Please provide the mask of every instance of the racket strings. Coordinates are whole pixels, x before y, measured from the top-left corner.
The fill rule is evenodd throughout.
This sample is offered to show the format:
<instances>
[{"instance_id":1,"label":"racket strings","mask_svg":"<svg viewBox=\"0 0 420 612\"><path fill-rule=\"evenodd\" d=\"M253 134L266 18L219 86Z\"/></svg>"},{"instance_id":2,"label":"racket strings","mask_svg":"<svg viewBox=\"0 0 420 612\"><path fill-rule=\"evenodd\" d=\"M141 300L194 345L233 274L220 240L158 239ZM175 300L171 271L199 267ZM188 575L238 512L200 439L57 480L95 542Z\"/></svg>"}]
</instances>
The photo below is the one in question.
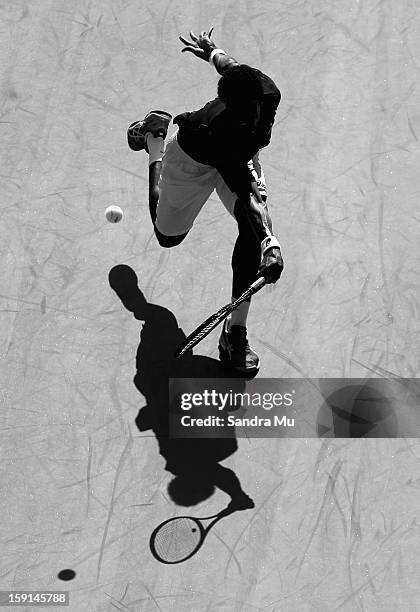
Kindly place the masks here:
<instances>
[{"instance_id":1,"label":"racket strings","mask_svg":"<svg viewBox=\"0 0 420 612\"><path fill-rule=\"evenodd\" d=\"M161 559L169 563L179 561L187 557L192 554L200 543L201 539L201 531L198 524L194 520L184 517L173 520L162 526L155 535L154 542L154 547L157 554Z\"/></svg>"}]
</instances>

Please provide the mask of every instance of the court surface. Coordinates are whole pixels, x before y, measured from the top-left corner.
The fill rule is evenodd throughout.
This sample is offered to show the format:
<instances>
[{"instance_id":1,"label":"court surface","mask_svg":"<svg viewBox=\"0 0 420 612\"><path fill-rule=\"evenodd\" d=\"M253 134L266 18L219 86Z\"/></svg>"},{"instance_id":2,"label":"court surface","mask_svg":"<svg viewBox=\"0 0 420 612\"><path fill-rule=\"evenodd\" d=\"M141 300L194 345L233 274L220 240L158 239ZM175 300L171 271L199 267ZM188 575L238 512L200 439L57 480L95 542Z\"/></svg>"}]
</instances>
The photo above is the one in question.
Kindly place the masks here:
<instances>
[{"instance_id":1,"label":"court surface","mask_svg":"<svg viewBox=\"0 0 420 612\"><path fill-rule=\"evenodd\" d=\"M0 590L70 590L70 611L207 612L412 611L419 609L419 444L414 426L399 420L399 400L391 408L394 420L363 439L335 437L326 424L324 437L239 438L239 449L222 463L233 470L257 507L228 517L216 525L199 554L184 564L166 567L153 560L148 547L149 534L160 521L182 512L167 496L168 473L152 430L140 432L134 421L140 408L160 401L171 347L230 298L230 258L237 228L213 194L184 244L166 251L156 243L147 211L147 156L127 149L126 126L155 107L175 114L198 108L215 95L217 75L209 65L181 51L178 35L214 27L214 42L241 61L258 67L274 79L282 93L271 144L262 154L274 227L283 249L286 270L278 284L256 295L248 322L252 343L261 356L260 378L416 378L419 373L419 227L420 107L419 103L420 9L414 0L330 2L326 0L205 2L106 0L5 0L0 4L1 148L0 190L1 256L1 528ZM218 373L217 330L196 347L193 358L174 372L185 377L213 376ZM136 305L110 287L109 274L117 265L136 292ZM229 499L221 491L189 512L201 516L218 512ZM121 206L126 214L120 224L107 223L103 210L112 203ZM65 567L77 571L73 581L61 582L56 574Z\"/></svg>"}]
</instances>

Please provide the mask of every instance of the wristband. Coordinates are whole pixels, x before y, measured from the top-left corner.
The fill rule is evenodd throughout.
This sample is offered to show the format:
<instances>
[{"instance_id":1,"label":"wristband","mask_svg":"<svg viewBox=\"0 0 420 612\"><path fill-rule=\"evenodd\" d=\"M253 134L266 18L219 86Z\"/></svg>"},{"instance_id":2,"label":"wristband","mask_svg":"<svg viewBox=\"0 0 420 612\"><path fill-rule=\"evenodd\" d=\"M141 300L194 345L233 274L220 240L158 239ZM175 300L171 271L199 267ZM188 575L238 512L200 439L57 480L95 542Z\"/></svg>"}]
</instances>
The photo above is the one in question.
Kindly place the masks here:
<instances>
[{"instance_id":1,"label":"wristband","mask_svg":"<svg viewBox=\"0 0 420 612\"><path fill-rule=\"evenodd\" d=\"M280 245L276 237L274 236L267 236L261 243L261 260L269 250L273 248L279 248L280 250Z\"/></svg>"},{"instance_id":2,"label":"wristband","mask_svg":"<svg viewBox=\"0 0 420 612\"><path fill-rule=\"evenodd\" d=\"M208 60L210 64L212 64L214 67L214 56L217 54L221 54L226 55L226 52L223 50L219 48L215 48L217 49L213 49Z\"/></svg>"}]
</instances>

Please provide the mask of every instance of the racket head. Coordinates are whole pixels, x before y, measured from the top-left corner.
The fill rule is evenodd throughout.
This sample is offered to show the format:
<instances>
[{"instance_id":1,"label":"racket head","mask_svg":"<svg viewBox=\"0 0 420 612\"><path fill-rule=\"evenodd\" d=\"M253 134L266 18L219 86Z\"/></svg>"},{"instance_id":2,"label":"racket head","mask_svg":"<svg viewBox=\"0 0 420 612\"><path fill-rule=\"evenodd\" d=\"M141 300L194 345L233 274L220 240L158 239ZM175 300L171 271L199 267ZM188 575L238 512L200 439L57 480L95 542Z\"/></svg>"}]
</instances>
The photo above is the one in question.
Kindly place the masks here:
<instances>
[{"instance_id":1,"label":"racket head","mask_svg":"<svg viewBox=\"0 0 420 612\"><path fill-rule=\"evenodd\" d=\"M179 516L167 520L157 526L151 534L149 543L151 552L155 558L162 563L169 564L174 564L182 562L193 556L200 549L205 537L205 529L199 520L190 516Z\"/></svg>"}]
</instances>

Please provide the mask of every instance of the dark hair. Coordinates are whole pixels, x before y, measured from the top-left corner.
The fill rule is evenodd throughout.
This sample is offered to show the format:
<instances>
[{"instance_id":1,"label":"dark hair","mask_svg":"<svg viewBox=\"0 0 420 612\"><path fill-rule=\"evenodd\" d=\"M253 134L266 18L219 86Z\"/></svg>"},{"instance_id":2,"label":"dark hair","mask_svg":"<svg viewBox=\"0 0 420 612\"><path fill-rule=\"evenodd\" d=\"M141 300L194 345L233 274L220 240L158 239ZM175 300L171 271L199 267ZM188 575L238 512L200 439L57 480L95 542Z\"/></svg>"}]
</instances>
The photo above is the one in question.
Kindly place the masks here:
<instances>
[{"instance_id":1,"label":"dark hair","mask_svg":"<svg viewBox=\"0 0 420 612\"><path fill-rule=\"evenodd\" d=\"M263 97L263 88L255 70L252 67L242 64L228 69L222 76L219 81L217 90L219 99L228 104L230 103L236 105L250 101L260 101Z\"/></svg>"}]
</instances>

